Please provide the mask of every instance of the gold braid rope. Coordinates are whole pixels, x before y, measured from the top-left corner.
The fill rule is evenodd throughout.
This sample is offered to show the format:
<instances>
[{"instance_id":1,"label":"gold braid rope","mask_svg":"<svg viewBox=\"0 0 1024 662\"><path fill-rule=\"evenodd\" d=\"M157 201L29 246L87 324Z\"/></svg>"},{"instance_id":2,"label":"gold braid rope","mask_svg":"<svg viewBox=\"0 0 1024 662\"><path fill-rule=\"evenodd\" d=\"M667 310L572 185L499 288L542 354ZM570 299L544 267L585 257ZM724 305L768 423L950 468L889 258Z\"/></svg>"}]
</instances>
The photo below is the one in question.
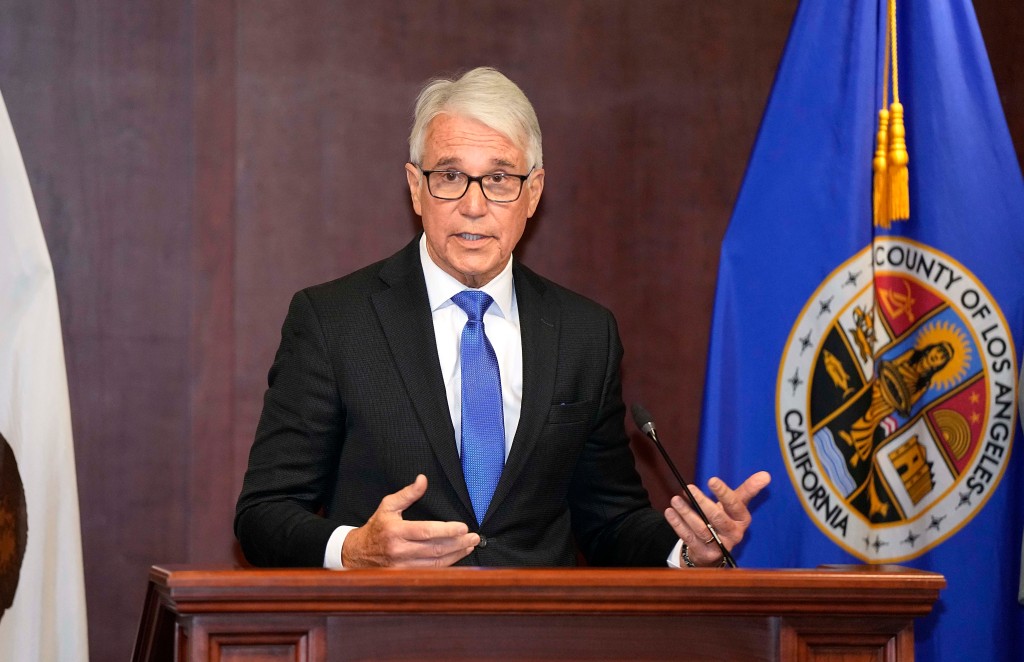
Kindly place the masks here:
<instances>
[{"instance_id":1,"label":"gold braid rope","mask_svg":"<svg viewBox=\"0 0 1024 662\"><path fill-rule=\"evenodd\" d=\"M909 219L909 157L906 144L906 134L904 122L904 108L899 99L899 83L896 8L896 0L888 0L883 75L883 99L882 108L879 112L879 127L876 136L876 148L873 161L873 209L874 225L889 229L891 222ZM891 62L893 102L887 110L890 67Z\"/></svg>"}]
</instances>

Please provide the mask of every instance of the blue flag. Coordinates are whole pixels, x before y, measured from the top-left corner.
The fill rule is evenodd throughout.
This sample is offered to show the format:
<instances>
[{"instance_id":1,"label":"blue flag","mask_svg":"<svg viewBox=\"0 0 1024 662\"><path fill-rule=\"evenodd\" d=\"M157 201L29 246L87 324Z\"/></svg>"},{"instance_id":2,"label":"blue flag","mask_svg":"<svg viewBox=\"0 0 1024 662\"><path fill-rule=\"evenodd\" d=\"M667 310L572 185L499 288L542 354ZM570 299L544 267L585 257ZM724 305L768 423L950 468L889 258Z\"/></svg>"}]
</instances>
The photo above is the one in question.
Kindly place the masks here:
<instances>
[{"instance_id":1,"label":"blue flag","mask_svg":"<svg viewBox=\"0 0 1024 662\"><path fill-rule=\"evenodd\" d=\"M735 485L756 469L768 469L775 481L755 503L754 525L736 555L741 567L811 567L827 563L893 563L942 573L948 581L932 614L916 623L917 660L1019 660L1024 647L1024 608L1017 602L1024 517L1024 471L1020 454L1011 452L1021 434L1016 416L1019 344L1024 327L1024 186L970 0L899 2L895 59L887 45L887 2L874 0L805 0L800 4L721 253L698 460L699 477L720 476ZM898 87L909 157L909 218L873 224L873 169L880 110L892 102ZM884 122L882 190L896 201L899 162L888 150L898 131Z\"/></svg>"}]
</instances>

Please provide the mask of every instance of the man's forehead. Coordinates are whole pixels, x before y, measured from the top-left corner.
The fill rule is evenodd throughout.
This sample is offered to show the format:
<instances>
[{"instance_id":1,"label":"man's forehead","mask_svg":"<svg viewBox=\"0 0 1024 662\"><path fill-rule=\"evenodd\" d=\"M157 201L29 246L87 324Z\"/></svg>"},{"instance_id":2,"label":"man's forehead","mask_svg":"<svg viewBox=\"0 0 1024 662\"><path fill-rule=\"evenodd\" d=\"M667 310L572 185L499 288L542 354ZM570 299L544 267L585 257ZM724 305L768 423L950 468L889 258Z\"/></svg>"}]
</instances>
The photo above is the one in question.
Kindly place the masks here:
<instances>
[{"instance_id":1,"label":"man's forehead","mask_svg":"<svg viewBox=\"0 0 1024 662\"><path fill-rule=\"evenodd\" d=\"M447 167L460 168L466 164L467 160L456 154L442 154L436 160L433 167ZM488 163L494 167L515 167L520 164L514 160L506 158L496 157L490 159Z\"/></svg>"},{"instance_id":2,"label":"man's forehead","mask_svg":"<svg viewBox=\"0 0 1024 662\"><path fill-rule=\"evenodd\" d=\"M523 150L509 137L476 120L458 116L442 114L432 120L428 127L425 145L425 160L434 167L441 165L457 167L464 165L511 167L519 166L526 159Z\"/></svg>"}]
</instances>

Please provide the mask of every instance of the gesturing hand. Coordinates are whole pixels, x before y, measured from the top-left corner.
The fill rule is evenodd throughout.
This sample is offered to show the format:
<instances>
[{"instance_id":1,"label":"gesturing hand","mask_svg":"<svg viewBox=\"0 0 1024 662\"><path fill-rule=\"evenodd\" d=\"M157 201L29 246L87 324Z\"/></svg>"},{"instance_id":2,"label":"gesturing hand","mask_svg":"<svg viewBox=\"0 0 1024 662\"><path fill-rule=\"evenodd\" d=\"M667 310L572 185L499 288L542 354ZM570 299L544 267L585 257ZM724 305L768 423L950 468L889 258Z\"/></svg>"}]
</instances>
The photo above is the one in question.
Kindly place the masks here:
<instances>
[{"instance_id":1,"label":"gesturing hand","mask_svg":"<svg viewBox=\"0 0 1024 662\"><path fill-rule=\"evenodd\" d=\"M413 483L392 494L385 496L377 509L364 526L352 530L345 539L342 551L342 560L345 568L370 567L442 567L449 566L471 553L480 540L479 535L468 531L468 527L463 522L407 521L402 518L402 513L425 494L427 487L427 478L420 473Z\"/></svg>"},{"instance_id":2,"label":"gesturing hand","mask_svg":"<svg viewBox=\"0 0 1024 662\"><path fill-rule=\"evenodd\" d=\"M770 483L771 477L767 472L761 471L751 476L734 490L718 478L711 478L707 485L718 501L714 501L705 495L693 484L688 487L726 547L731 550L740 543L751 522L748 504L760 491ZM722 554L699 516L685 499L677 495L671 499L671 507L665 510L665 517L680 538L687 546L690 559L697 565L718 565L722 559Z\"/></svg>"}]
</instances>

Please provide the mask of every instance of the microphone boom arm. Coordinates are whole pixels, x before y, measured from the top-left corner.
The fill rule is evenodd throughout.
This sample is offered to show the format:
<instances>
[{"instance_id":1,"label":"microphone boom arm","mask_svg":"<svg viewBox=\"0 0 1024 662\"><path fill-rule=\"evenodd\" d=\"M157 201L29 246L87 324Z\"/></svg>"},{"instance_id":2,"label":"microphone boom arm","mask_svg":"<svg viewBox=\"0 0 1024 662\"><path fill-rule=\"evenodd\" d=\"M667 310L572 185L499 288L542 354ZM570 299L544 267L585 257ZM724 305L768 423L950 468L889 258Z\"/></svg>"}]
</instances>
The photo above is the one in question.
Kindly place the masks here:
<instances>
[{"instance_id":1,"label":"microphone boom arm","mask_svg":"<svg viewBox=\"0 0 1024 662\"><path fill-rule=\"evenodd\" d=\"M631 407L635 423L644 434L653 441L655 445L681 487L691 506L703 522L722 553L726 566L734 568L738 567L734 558L719 536L717 532L697 502L677 468L658 438L651 416L639 405L635 404Z\"/></svg>"}]
</instances>

